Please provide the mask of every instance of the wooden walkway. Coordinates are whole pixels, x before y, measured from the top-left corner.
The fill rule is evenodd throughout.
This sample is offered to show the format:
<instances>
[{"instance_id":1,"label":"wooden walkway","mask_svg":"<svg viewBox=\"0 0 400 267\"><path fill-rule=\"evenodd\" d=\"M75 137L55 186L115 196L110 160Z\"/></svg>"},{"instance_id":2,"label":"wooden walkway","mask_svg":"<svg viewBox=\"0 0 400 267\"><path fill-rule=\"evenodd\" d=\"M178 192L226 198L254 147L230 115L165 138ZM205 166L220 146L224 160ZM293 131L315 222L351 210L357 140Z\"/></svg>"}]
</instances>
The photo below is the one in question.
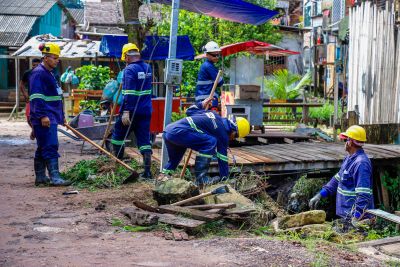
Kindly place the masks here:
<instances>
[{"instance_id":1,"label":"wooden walkway","mask_svg":"<svg viewBox=\"0 0 400 267\"><path fill-rule=\"evenodd\" d=\"M326 170L339 168L346 154L344 150L344 143L329 143L307 142L298 142L291 144L279 144L261 145L236 147L232 148L228 155L230 167L234 165L233 158L233 154L236 161L236 165L242 171L247 171L252 170L266 172L306 171L309 170ZM381 164L389 165L400 161L400 145L365 145L364 149L372 161ZM141 156L136 148L126 148L126 153L131 157L141 161ZM161 149L153 149L153 160L160 162L161 153ZM211 162L210 172L218 173L218 167L217 162ZM192 156L189 162L189 167L193 170L196 153L192 153Z\"/></svg>"}]
</instances>

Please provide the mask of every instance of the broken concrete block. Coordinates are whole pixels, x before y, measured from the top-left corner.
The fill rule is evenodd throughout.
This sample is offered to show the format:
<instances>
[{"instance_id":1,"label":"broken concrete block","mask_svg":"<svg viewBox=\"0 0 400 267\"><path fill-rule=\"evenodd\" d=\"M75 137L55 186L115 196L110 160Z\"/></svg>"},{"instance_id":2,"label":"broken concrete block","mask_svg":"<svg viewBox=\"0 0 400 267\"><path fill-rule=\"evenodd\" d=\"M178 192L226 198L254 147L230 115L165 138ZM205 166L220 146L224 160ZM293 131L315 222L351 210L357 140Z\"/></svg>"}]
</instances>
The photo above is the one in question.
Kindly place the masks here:
<instances>
[{"instance_id":1,"label":"broken concrete block","mask_svg":"<svg viewBox=\"0 0 400 267\"><path fill-rule=\"evenodd\" d=\"M306 225L315 224L319 224L324 223L326 218L326 214L325 211L321 210L311 210L313 211L309 211L297 214L285 216L278 218L278 228L280 229L284 229L303 226Z\"/></svg>"},{"instance_id":2,"label":"broken concrete block","mask_svg":"<svg viewBox=\"0 0 400 267\"><path fill-rule=\"evenodd\" d=\"M134 208L126 208L121 211L121 213L130 218L131 222L133 225L146 226L157 224L159 217L157 214L149 212Z\"/></svg>"},{"instance_id":3,"label":"broken concrete block","mask_svg":"<svg viewBox=\"0 0 400 267\"><path fill-rule=\"evenodd\" d=\"M195 184L192 182L187 181L183 179L172 179L167 181L157 184L153 192L154 197L157 201L159 205L169 204L183 200L193 196L199 195L199 191Z\"/></svg>"},{"instance_id":4,"label":"broken concrete block","mask_svg":"<svg viewBox=\"0 0 400 267\"><path fill-rule=\"evenodd\" d=\"M234 188L229 185L227 185L229 189L228 193L214 195L207 197L204 199L207 204L233 203L237 204L236 205L236 208L231 209L228 211L234 213L235 211L247 209L253 209L255 208L254 204L251 200L237 192ZM216 188L221 186L221 184L217 184L208 187L203 191L207 192L210 191Z\"/></svg>"}]
</instances>

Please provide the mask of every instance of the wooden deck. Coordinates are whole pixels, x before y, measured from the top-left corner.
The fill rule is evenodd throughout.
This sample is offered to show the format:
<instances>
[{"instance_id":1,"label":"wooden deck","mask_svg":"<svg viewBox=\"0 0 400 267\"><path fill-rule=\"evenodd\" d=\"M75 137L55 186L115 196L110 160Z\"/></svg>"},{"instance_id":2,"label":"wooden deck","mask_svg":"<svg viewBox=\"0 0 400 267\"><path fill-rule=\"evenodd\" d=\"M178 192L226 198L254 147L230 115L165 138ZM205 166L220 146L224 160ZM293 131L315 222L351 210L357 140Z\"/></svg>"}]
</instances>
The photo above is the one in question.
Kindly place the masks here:
<instances>
[{"instance_id":1,"label":"wooden deck","mask_svg":"<svg viewBox=\"0 0 400 267\"><path fill-rule=\"evenodd\" d=\"M253 171L274 172L302 171L313 170L326 170L339 168L346 154L344 150L344 143L297 142L292 144L279 144L261 145L236 147L232 148L228 155L230 167L234 165L233 158L233 154L236 161L236 165L242 171L255 170ZM400 145L365 145L364 149L372 161L376 163L389 165L400 161ZM130 157L141 160L141 156L136 148L126 148L126 152ZM153 160L160 162L161 153L161 149L153 149ZM211 162L210 172L218 173L218 166L217 162ZM196 153L193 153L189 162L189 167L193 170Z\"/></svg>"}]
</instances>

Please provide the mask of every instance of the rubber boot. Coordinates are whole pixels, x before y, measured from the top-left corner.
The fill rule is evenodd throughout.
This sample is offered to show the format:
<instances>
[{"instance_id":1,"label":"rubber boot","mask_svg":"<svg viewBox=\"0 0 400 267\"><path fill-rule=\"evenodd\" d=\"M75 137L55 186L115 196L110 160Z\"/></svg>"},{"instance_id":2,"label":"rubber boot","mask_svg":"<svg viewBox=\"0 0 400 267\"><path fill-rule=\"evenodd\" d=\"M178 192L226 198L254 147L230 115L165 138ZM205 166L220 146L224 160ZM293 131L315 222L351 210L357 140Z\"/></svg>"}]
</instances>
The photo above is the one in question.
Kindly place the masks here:
<instances>
[{"instance_id":1,"label":"rubber boot","mask_svg":"<svg viewBox=\"0 0 400 267\"><path fill-rule=\"evenodd\" d=\"M195 160L195 172L196 182L195 182L197 186L202 187L206 184L208 184L210 179L207 175L207 174L211 160L211 158L204 157L200 156L197 156Z\"/></svg>"},{"instance_id":2,"label":"rubber boot","mask_svg":"<svg viewBox=\"0 0 400 267\"><path fill-rule=\"evenodd\" d=\"M50 180L49 177L46 176L46 164L44 160L43 159L35 158L34 159L34 169L36 178L35 179L35 186L44 185L48 185L50 184Z\"/></svg>"},{"instance_id":3,"label":"rubber boot","mask_svg":"<svg viewBox=\"0 0 400 267\"><path fill-rule=\"evenodd\" d=\"M121 160L123 160L125 147L123 146L125 145L119 145L113 144L113 150L115 157L116 157Z\"/></svg>"},{"instance_id":4,"label":"rubber boot","mask_svg":"<svg viewBox=\"0 0 400 267\"><path fill-rule=\"evenodd\" d=\"M62 179L60 175L59 169L58 158L54 158L46 160L47 169L48 169L51 181L51 185L54 186L67 186L71 184L72 184L72 182Z\"/></svg>"},{"instance_id":5,"label":"rubber boot","mask_svg":"<svg viewBox=\"0 0 400 267\"><path fill-rule=\"evenodd\" d=\"M151 160L152 156L151 152L144 152L143 157L144 168L144 172L140 175L140 178L144 180L149 180L153 178L151 171Z\"/></svg>"}]
</instances>

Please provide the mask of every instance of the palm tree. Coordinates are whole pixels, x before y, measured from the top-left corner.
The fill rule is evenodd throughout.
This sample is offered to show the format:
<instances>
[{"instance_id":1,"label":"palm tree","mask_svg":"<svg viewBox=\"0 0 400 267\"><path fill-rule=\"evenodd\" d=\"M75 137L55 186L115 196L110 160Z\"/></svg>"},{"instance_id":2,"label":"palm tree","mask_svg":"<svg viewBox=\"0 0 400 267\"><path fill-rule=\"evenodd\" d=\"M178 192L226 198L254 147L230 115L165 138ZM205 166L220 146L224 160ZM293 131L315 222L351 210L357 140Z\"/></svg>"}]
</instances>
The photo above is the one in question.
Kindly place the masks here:
<instances>
[{"instance_id":1,"label":"palm tree","mask_svg":"<svg viewBox=\"0 0 400 267\"><path fill-rule=\"evenodd\" d=\"M267 89L268 95L273 99L293 99L299 96L304 88L306 86L311 84L311 73L309 72L303 76L291 73L286 69L282 69L274 72L272 77L265 80L265 85Z\"/></svg>"}]
</instances>

